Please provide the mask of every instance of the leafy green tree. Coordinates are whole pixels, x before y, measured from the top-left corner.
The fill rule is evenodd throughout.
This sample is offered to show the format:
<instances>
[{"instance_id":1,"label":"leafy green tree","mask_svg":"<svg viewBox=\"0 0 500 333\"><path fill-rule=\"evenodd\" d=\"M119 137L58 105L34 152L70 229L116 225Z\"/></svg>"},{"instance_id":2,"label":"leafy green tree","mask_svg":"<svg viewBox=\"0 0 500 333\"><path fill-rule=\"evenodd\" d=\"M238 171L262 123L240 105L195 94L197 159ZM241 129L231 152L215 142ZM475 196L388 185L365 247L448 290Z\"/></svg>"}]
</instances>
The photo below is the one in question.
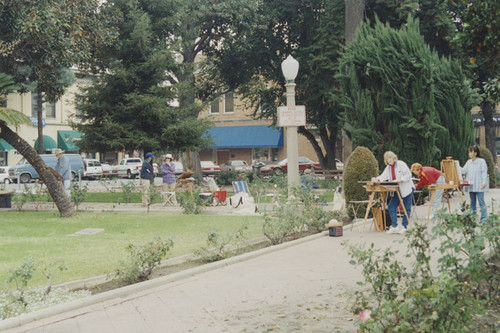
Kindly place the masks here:
<instances>
[{"instance_id":1,"label":"leafy green tree","mask_svg":"<svg viewBox=\"0 0 500 333\"><path fill-rule=\"evenodd\" d=\"M255 15L256 1L232 0L215 1L211 0L177 0L175 4L175 13L171 21L175 23L172 29L173 40L168 46L176 55L178 65L172 69L172 81L178 93L179 108L178 113L195 123L199 113L206 105L206 103L234 89L230 86L225 85L223 81L213 79L208 74L213 65L210 61L209 50L217 45L222 45L228 39L232 38L243 27L247 27L256 24L253 19ZM201 169L199 161L199 149L206 145L193 145L185 142L182 148L184 165L201 178ZM237 71L233 66L233 75L244 75L241 71Z\"/></svg>"},{"instance_id":2,"label":"leafy green tree","mask_svg":"<svg viewBox=\"0 0 500 333\"><path fill-rule=\"evenodd\" d=\"M73 66L90 62L95 45L108 42L112 36L112 30L103 29L103 24L106 20L98 10L99 0L80 1L76 0L41 0L37 1L21 0L1 0L0 5L0 34L5 42L12 44L12 49L0 59L0 71L12 75L22 91L37 91L37 106L39 153L43 152L42 106L43 98L50 102L55 102L61 97L67 87L74 82L68 74L68 69Z\"/></svg>"},{"instance_id":3,"label":"leafy green tree","mask_svg":"<svg viewBox=\"0 0 500 333\"><path fill-rule=\"evenodd\" d=\"M23 139L8 126L18 127L24 124L32 124L27 116L18 111L4 107L0 107L0 137L13 146L19 153L23 155L26 159L38 172L42 180L46 185L48 190L59 210L62 217L68 217L74 215L75 211L74 207L69 200L64 191L52 173L34 149ZM15 92L18 88L14 83L12 77L0 72L0 101L4 101L7 94Z\"/></svg>"},{"instance_id":4,"label":"leafy green tree","mask_svg":"<svg viewBox=\"0 0 500 333\"><path fill-rule=\"evenodd\" d=\"M345 98L346 120L352 127L351 135L354 146L366 146L372 150L381 164L384 151L391 150L396 152L400 158L409 162L418 162L430 165L436 165L438 160L446 156L462 157L460 148L471 144L473 140L473 132L470 109L473 104L475 94L470 88L457 62L445 58L441 58L426 45L419 31L418 23L410 18L406 27L396 30L378 20L372 29L367 23L361 27L356 40L348 46L340 62L340 71L339 78ZM446 81L454 78L452 83Z\"/></svg>"},{"instance_id":5,"label":"leafy green tree","mask_svg":"<svg viewBox=\"0 0 500 333\"><path fill-rule=\"evenodd\" d=\"M174 34L176 9L171 1L148 1L117 0L107 2L106 10L119 16L121 22L118 26L119 36L114 44L101 52L106 72L96 78L91 86L83 89L84 94L79 107L83 112L81 124L74 124L76 128L84 133L81 147L90 151L128 150L139 149L146 151L178 150L187 147L198 147L203 145L202 135L207 127L205 123L196 120L197 112L186 113L187 105L184 109L183 91L176 83L177 79L175 73L180 65L174 61L178 54L171 46ZM174 106L174 102L178 97L181 107ZM196 109L192 104L188 107Z\"/></svg>"},{"instance_id":6,"label":"leafy green tree","mask_svg":"<svg viewBox=\"0 0 500 333\"><path fill-rule=\"evenodd\" d=\"M206 146L206 141L202 137L209 124L196 118L205 106L204 102L229 91L218 82L208 82L205 74L208 68L204 52L209 45L217 44L227 36L233 33L232 25L236 19L251 13L250 9L253 3L240 0L211 1L207 0L139 0L115 0L106 2L107 10L115 12L121 19L119 41L109 49L103 50L107 73L100 76L95 87L86 90L82 106L86 127L80 127L82 131L91 135L86 135L82 146L100 151L115 149L134 149L138 148L163 151L168 150L183 151L184 166L201 175L198 150ZM209 94L197 94L198 90L210 85Z\"/></svg>"},{"instance_id":7,"label":"leafy green tree","mask_svg":"<svg viewBox=\"0 0 500 333\"><path fill-rule=\"evenodd\" d=\"M285 82L281 69L281 63L290 53L299 61L300 67L296 82L297 104L306 104L307 127L299 127L298 131L308 139L316 153L323 168L335 169L335 148L341 124L341 114L342 108L339 102L338 87L335 81L335 74L344 36L344 1L337 0L333 1L319 0L314 1L266 0L258 3L258 7L252 14L252 21L234 26L234 33L224 38L224 43L212 45L205 51L213 69L211 82L224 82L228 90L236 90L249 101L254 108L253 118L269 118L275 120L276 114L276 105L285 105ZM321 139L323 150L316 140L318 135Z\"/></svg>"},{"instance_id":8,"label":"leafy green tree","mask_svg":"<svg viewBox=\"0 0 500 333\"><path fill-rule=\"evenodd\" d=\"M500 60L500 9L500 2L492 0L473 0L465 2L455 2L451 9L455 13L458 31L457 37L451 41L461 56L464 62L469 64L471 75L474 81L473 86L478 89L481 95L480 105L484 120L486 142L486 146L492 154L495 164L497 159L496 147L495 146L496 142L495 124L493 118L496 106L500 101L500 82L499 84L500 70L498 64Z\"/></svg>"},{"instance_id":9,"label":"leafy green tree","mask_svg":"<svg viewBox=\"0 0 500 333\"><path fill-rule=\"evenodd\" d=\"M18 85L16 89L21 92L35 88L39 93L38 100L39 150L43 151L41 111L42 93L48 101L56 101L64 92L71 80L67 79L68 69L75 64L85 68L91 65L96 45L109 42L113 36L112 30L103 29L103 25L109 18L104 17L98 9L99 0L80 1L76 0L42 0L38 1L20 0L0 0L0 34L2 38L2 46L7 49L0 58L0 72L10 74ZM46 185L62 216L73 216L76 212L61 187L34 150L7 126L11 125L18 126L4 118L0 125L1 131L0 136L8 142L33 165ZM13 91L9 89L2 91L2 94ZM7 110L7 114L12 114L12 110Z\"/></svg>"}]
</instances>

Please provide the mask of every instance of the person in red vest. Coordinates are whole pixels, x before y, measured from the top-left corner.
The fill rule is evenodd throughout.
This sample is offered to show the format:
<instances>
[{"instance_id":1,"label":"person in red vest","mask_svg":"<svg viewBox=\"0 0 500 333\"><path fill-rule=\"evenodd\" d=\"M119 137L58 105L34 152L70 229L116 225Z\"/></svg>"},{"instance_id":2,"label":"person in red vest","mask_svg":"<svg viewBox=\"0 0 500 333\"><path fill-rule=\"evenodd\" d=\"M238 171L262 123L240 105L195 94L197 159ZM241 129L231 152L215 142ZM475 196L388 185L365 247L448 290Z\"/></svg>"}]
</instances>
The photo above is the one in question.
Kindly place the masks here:
<instances>
[{"instance_id":1,"label":"person in red vest","mask_svg":"<svg viewBox=\"0 0 500 333\"><path fill-rule=\"evenodd\" d=\"M440 173L442 172L432 167L423 166L419 163L414 163L411 167L411 172L415 174L419 178L419 182L416 184L416 188L420 189L427 185L428 186L434 184L438 185L440 184L444 184L445 182L444 176ZM435 191L434 196L434 200L431 211L430 219L432 219L439 208L441 204L442 198L444 191L443 189L438 189L434 190L431 190L431 193Z\"/></svg>"}]
</instances>

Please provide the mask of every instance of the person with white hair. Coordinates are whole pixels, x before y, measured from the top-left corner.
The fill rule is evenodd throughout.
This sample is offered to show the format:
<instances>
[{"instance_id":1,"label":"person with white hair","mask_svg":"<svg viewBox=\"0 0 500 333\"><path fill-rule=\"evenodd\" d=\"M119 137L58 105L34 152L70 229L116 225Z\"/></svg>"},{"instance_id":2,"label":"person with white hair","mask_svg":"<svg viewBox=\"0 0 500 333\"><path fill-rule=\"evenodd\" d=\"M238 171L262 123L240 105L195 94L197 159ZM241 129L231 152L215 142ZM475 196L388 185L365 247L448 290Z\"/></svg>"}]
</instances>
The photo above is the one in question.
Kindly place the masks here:
<instances>
[{"instance_id":1,"label":"person with white hair","mask_svg":"<svg viewBox=\"0 0 500 333\"><path fill-rule=\"evenodd\" d=\"M176 182L175 173L175 166L172 162L172 155L170 154L166 154L164 161L161 166L162 175L163 181L162 186L162 190L165 192L173 192L174 187Z\"/></svg>"},{"instance_id":2,"label":"person with white hair","mask_svg":"<svg viewBox=\"0 0 500 333\"><path fill-rule=\"evenodd\" d=\"M412 206L412 202L415 186L412 180L412 174L406 163L398 159L396 154L391 151L384 152L384 160L386 167L381 175L372 180L380 182L387 181L398 183L398 189L408 216L410 216ZM403 216L401 227L398 227L397 218L397 209L400 203L400 198L396 195L392 195L391 199L388 206L388 209L392 225L387 232L389 234L399 233L400 234L404 234L408 226L408 219L406 215Z\"/></svg>"},{"instance_id":3,"label":"person with white hair","mask_svg":"<svg viewBox=\"0 0 500 333\"><path fill-rule=\"evenodd\" d=\"M71 172L69 159L64 155L64 150L58 148L54 150L54 154L55 154L58 160L56 165L55 167L55 171L61 175L63 177L59 180L62 181L63 185L66 195L70 198L71 173Z\"/></svg>"},{"instance_id":4,"label":"person with white hair","mask_svg":"<svg viewBox=\"0 0 500 333\"><path fill-rule=\"evenodd\" d=\"M304 173L301 177L299 183L300 181L301 188L305 191L309 191L312 189L317 189L320 187L319 186L315 181L312 175L311 176L311 171L310 169L306 169L305 168Z\"/></svg>"}]
</instances>

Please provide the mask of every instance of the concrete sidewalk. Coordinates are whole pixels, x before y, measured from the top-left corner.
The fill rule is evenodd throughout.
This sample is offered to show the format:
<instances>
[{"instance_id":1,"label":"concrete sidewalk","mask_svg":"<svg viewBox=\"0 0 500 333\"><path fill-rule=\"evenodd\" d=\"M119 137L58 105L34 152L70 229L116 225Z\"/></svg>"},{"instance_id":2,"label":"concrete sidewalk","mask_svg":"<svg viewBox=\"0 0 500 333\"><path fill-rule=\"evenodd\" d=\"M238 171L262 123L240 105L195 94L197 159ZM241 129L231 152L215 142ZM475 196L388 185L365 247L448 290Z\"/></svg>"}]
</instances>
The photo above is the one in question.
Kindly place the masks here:
<instances>
[{"instance_id":1,"label":"concrete sidewalk","mask_svg":"<svg viewBox=\"0 0 500 333\"><path fill-rule=\"evenodd\" d=\"M356 332L356 318L348 311L353 289L358 288L356 282L362 280L361 269L348 264L350 259L345 243L356 244L374 244L378 248L391 247L399 252L400 260L404 261L406 244L404 235L389 235L367 229L361 234L361 225L357 224L352 230L350 226L344 227L344 236L336 238L318 235L258 251L131 286L126 287L18 317L0 321L0 330L12 327L8 332L126 332L291 332ZM412 223L425 223L428 204L416 207ZM500 190L491 190L485 195L491 212L491 199L500 200ZM452 209L458 209L461 203L457 194L452 197Z\"/></svg>"}]
</instances>

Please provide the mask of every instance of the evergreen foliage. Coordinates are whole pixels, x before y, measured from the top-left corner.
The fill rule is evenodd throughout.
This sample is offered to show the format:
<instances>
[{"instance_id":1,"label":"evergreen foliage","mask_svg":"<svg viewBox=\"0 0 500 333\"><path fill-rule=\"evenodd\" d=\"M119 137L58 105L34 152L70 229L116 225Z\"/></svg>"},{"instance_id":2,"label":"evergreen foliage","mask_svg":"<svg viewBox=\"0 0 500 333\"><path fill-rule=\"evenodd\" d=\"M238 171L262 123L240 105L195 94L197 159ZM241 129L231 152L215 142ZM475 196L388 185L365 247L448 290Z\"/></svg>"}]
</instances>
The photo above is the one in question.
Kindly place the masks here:
<instances>
[{"instance_id":1,"label":"evergreen foliage","mask_svg":"<svg viewBox=\"0 0 500 333\"><path fill-rule=\"evenodd\" d=\"M80 146L85 151L104 151L141 149L145 151L156 151L175 150L180 148L205 146L202 136L208 126L203 121L197 121L193 114L179 112L179 108L173 105L174 100L179 97L180 91L166 82L174 82L170 74L176 66L173 52L167 49L166 41L171 37L172 27L167 18L172 18L172 10L167 1L153 3L124 0L120 1L109 1L109 8L122 18L119 28L119 39L104 54L104 64L109 70L96 79L93 85L83 89L84 93L78 108L83 111L82 122L74 126L84 134Z\"/></svg>"},{"instance_id":2,"label":"evergreen foliage","mask_svg":"<svg viewBox=\"0 0 500 333\"><path fill-rule=\"evenodd\" d=\"M374 177L378 176L379 172L379 165L373 153L367 147L358 146L350 155L344 167L343 182L343 190L346 201L348 205L348 214L353 218L351 204L348 202L355 201L360 201L367 200L368 194L366 190L358 181L367 181ZM364 207L360 207L357 210L359 217L366 212Z\"/></svg>"},{"instance_id":3,"label":"evergreen foliage","mask_svg":"<svg viewBox=\"0 0 500 333\"><path fill-rule=\"evenodd\" d=\"M356 41L349 45L340 62L340 72L338 76L345 97L346 121L352 128L351 135L353 146L366 146L374 153L380 163L383 163L383 153L388 150L396 152L401 159L411 163L418 161L423 164L437 166L439 160L451 153L448 149L454 149L472 144L473 127L469 110L475 94L469 87L457 63L448 59L441 58L426 45L420 33L417 21L409 17L407 26L396 30L377 21L373 29L367 23L360 27ZM452 83L446 81L454 78Z\"/></svg>"},{"instance_id":4,"label":"evergreen foliage","mask_svg":"<svg viewBox=\"0 0 500 333\"><path fill-rule=\"evenodd\" d=\"M488 168L489 184L490 189L491 189L496 187L496 171L495 164L493 160L493 157L491 153L487 148L479 146L480 153L480 157L484 159L485 159Z\"/></svg>"},{"instance_id":5,"label":"evergreen foliage","mask_svg":"<svg viewBox=\"0 0 500 333\"><path fill-rule=\"evenodd\" d=\"M448 40L454 35L455 31L453 21L453 14L450 8L449 2L445 0L411 0L393 1L365 0L365 13L367 21L372 23L372 27L376 22L376 16L381 22L388 23L392 28L399 29L407 24L407 20L410 15L418 19L419 23L420 31L426 43L430 45L431 49L436 50L438 54L447 56L453 53Z\"/></svg>"}]
</instances>

